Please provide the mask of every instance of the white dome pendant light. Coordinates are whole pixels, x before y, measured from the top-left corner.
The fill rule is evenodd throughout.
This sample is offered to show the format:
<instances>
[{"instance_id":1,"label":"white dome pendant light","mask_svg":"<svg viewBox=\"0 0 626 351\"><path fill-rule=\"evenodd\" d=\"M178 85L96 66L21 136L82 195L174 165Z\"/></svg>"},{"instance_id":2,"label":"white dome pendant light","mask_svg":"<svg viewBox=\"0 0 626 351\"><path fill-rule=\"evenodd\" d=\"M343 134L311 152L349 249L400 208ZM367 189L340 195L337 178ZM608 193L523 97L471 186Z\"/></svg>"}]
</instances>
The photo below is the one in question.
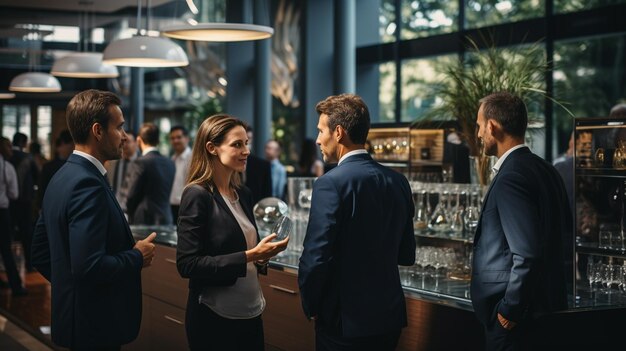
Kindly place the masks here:
<instances>
[{"instance_id":1,"label":"white dome pendant light","mask_svg":"<svg viewBox=\"0 0 626 351\"><path fill-rule=\"evenodd\" d=\"M139 34L141 19L141 0L138 0L137 31L137 35L131 38L117 40L110 43L103 52L103 63L119 66L140 67L176 67L187 66L189 62L186 54L182 48L171 40L166 38L144 36ZM150 7L150 0L148 0L148 11ZM148 30L149 28L149 14L148 16Z\"/></svg>"}]
</instances>

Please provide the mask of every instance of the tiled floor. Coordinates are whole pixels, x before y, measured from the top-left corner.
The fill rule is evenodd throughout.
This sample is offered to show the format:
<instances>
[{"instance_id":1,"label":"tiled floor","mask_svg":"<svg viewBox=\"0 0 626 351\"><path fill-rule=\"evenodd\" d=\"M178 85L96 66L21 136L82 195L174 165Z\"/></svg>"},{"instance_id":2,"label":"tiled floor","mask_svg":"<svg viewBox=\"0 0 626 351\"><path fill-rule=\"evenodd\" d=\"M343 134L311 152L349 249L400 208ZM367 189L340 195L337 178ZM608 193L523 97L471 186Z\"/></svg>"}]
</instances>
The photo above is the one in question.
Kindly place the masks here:
<instances>
[{"instance_id":1,"label":"tiled floor","mask_svg":"<svg viewBox=\"0 0 626 351\"><path fill-rule=\"evenodd\" d=\"M10 289L0 289L0 350L7 351L38 350L54 350L48 336L41 332L41 327L47 327L50 323L50 285L38 272L24 274L25 285L29 295L20 297L12 297ZM4 274L0 272L0 277L6 281Z\"/></svg>"}]
</instances>

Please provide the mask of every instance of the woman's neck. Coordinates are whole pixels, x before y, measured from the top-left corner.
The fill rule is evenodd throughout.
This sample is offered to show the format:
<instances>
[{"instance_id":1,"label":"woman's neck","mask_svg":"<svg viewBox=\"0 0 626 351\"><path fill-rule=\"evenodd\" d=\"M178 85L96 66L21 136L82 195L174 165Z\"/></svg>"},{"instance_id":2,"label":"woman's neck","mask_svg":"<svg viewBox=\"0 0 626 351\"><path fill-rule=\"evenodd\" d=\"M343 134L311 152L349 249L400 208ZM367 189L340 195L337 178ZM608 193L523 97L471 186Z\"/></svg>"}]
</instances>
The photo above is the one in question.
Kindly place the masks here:
<instances>
[{"instance_id":1,"label":"woman's neck","mask_svg":"<svg viewBox=\"0 0 626 351\"><path fill-rule=\"evenodd\" d=\"M219 166L214 169L214 176L213 181L219 192L223 194L227 194L227 195L231 194L231 189L230 182L233 172L234 171L229 170L222 166Z\"/></svg>"}]
</instances>

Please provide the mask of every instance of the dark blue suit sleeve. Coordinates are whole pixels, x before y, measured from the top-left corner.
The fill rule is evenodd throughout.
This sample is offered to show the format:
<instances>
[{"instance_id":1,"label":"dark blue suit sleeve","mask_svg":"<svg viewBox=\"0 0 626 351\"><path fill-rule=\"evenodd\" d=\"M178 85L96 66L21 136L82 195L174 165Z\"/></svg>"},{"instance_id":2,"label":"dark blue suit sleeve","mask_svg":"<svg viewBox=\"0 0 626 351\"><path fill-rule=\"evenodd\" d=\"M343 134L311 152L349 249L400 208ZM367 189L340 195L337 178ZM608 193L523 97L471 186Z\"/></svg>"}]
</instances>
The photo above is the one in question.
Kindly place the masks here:
<instances>
[{"instance_id":1,"label":"dark blue suit sleeve","mask_svg":"<svg viewBox=\"0 0 626 351\"><path fill-rule=\"evenodd\" d=\"M51 280L51 263L50 248L42 210L42 213L38 219L34 232L31 251L31 258L33 266L49 281Z\"/></svg>"},{"instance_id":2,"label":"dark blue suit sleeve","mask_svg":"<svg viewBox=\"0 0 626 351\"><path fill-rule=\"evenodd\" d=\"M405 178L403 178L403 185L405 189L404 194L408 194L408 199L405 199L408 205L408 214L402 235L399 248L398 257L398 265L411 266L415 263L415 256L416 244L413 225L413 215L415 211L413 200L411 195L412 193L409 185Z\"/></svg>"},{"instance_id":3,"label":"dark blue suit sleeve","mask_svg":"<svg viewBox=\"0 0 626 351\"><path fill-rule=\"evenodd\" d=\"M498 312L508 319L514 321L520 320L531 299L533 284L538 273L537 261L542 255L542 228L538 205L533 201L532 188L526 179L521 174L513 173L499 180L497 191L490 194L496 198L498 213L501 223L513 260L508 283L505 294L498 307Z\"/></svg>"},{"instance_id":4,"label":"dark blue suit sleeve","mask_svg":"<svg viewBox=\"0 0 626 351\"><path fill-rule=\"evenodd\" d=\"M340 200L338 192L331 180L326 177L320 177L314 182L309 219L303 250L299 263L298 280L301 294L303 310L308 317L317 316L322 298L322 294L328 279L330 263L333 259L333 249L338 230L337 225L339 213Z\"/></svg>"},{"instance_id":5,"label":"dark blue suit sleeve","mask_svg":"<svg viewBox=\"0 0 626 351\"><path fill-rule=\"evenodd\" d=\"M101 182L93 178L88 178L72 191L71 199L68 205L70 262L72 274L79 280L84 280L99 283L106 283L120 280L131 279L139 275L143 264L143 259L141 253L134 249L122 251L112 255L106 253L106 248L108 231L112 229L109 224L110 210L118 211L116 207L102 205L108 203L108 194L103 190ZM112 228L116 231L121 228Z\"/></svg>"}]
</instances>

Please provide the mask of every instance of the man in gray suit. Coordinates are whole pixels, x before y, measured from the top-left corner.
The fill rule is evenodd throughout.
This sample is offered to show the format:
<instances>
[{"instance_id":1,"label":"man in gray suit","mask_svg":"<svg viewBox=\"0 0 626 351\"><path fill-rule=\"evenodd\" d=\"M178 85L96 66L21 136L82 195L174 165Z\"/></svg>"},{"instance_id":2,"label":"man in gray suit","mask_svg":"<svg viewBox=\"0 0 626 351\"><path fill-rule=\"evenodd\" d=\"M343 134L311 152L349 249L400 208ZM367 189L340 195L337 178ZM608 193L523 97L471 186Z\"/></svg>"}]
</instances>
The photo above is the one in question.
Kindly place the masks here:
<instances>
[{"instance_id":1,"label":"man in gray suit","mask_svg":"<svg viewBox=\"0 0 626 351\"><path fill-rule=\"evenodd\" d=\"M163 225L173 225L173 220L169 200L175 174L175 166L172 160L160 154L156 147L159 141L159 131L157 126L151 123L145 123L141 128L137 138L137 142L142 152L142 156L137 159L135 167L136 174L128 195L126 206L131 224Z\"/></svg>"},{"instance_id":2,"label":"man in gray suit","mask_svg":"<svg viewBox=\"0 0 626 351\"><path fill-rule=\"evenodd\" d=\"M572 236L572 217L564 185L560 175L551 164L531 152L523 142L528 121L525 104L520 98L507 93L495 93L480 100L480 106L477 119L478 135L482 142L485 154L499 157L494 169L496 174L486 195L475 235L471 287L471 298L475 313L485 329L487 350L543 349L541 343L554 342L548 338L539 338L540 329L536 320L539 316L567 308L566 291L567 273L566 268L572 248L566 244L566 238Z\"/></svg>"}]
</instances>

